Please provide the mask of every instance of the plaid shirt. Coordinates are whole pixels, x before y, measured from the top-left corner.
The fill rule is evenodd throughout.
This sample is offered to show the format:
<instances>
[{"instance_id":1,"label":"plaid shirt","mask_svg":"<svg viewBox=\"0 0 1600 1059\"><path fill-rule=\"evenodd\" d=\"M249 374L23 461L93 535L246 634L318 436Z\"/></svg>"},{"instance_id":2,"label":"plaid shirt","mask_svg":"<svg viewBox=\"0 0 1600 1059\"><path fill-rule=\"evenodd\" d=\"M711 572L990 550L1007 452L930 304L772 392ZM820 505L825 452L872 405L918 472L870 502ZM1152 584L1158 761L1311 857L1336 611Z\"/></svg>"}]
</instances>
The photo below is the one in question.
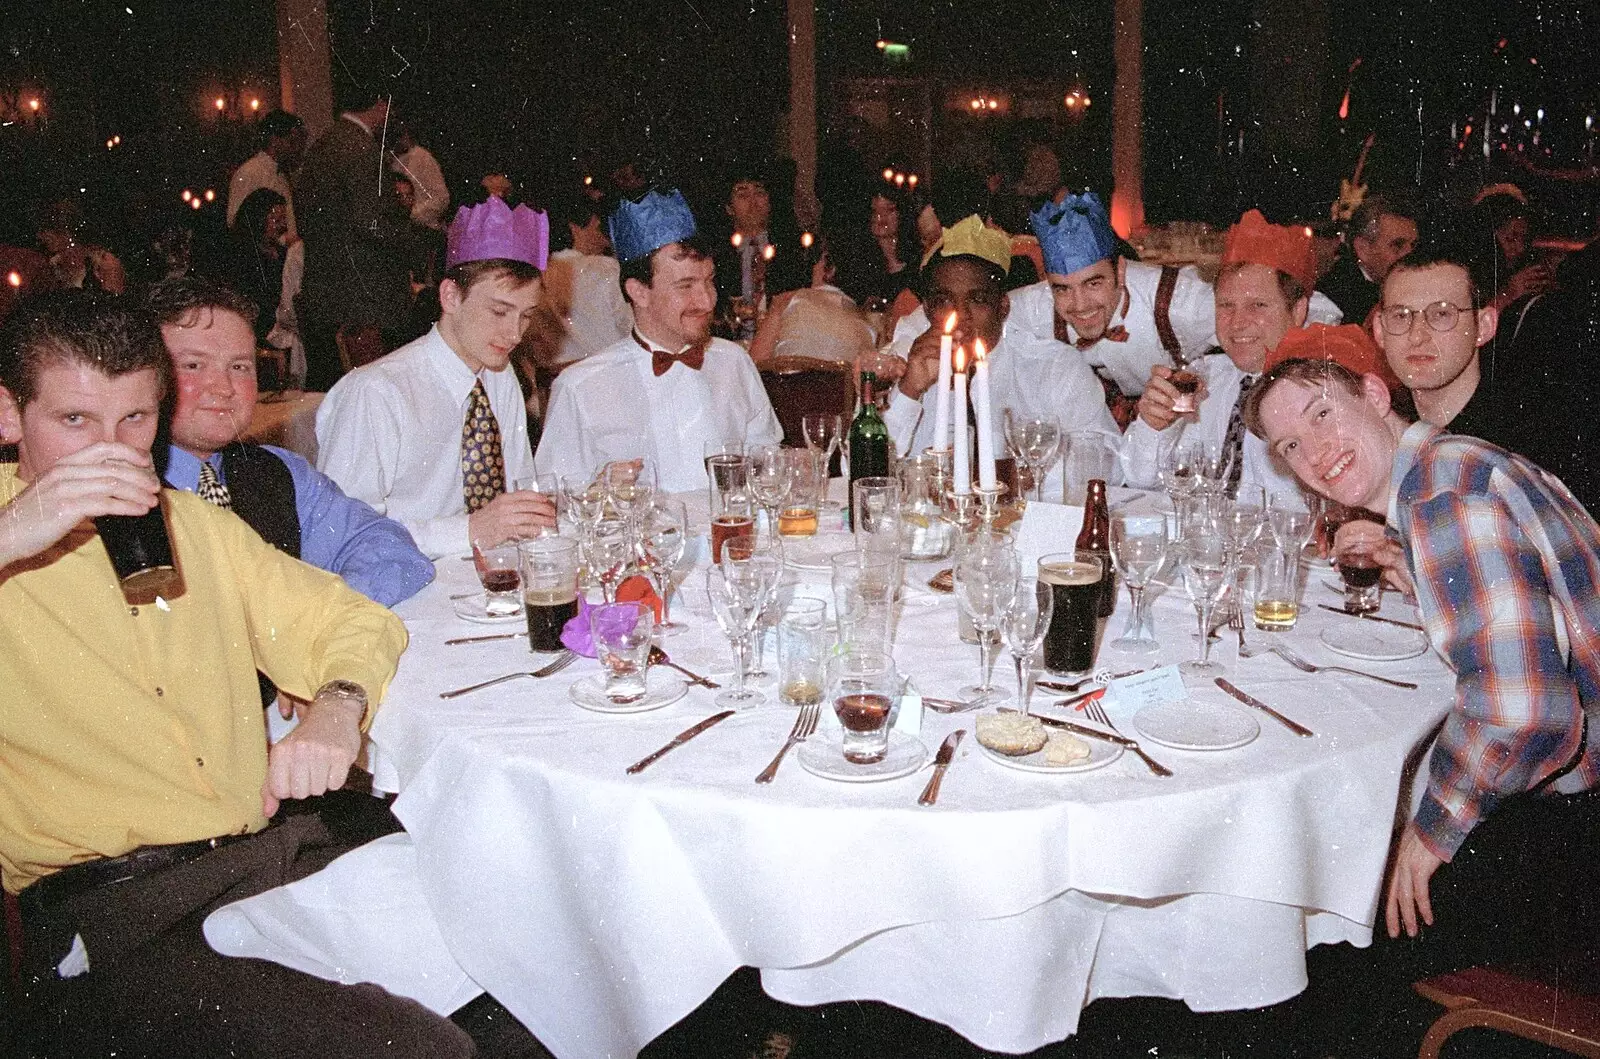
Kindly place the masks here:
<instances>
[{"instance_id":1,"label":"plaid shirt","mask_svg":"<svg viewBox=\"0 0 1600 1059\"><path fill-rule=\"evenodd\" d=\"M1559 481L1526 460L1480 440L1447 435L1423 422L1407 429L1395 454L1389 522L1406 552L1430 640L1457 674L1455 703L1431 752L1429 784L1415 822L1434 854L1450 860L1467 835L1505 797L1533 789L1558 776L1561 791L1586 789L1600 780L1600 738L1585 741L1585 711L1600 707L1600 528Z\"/></svg>"}]
</instances>

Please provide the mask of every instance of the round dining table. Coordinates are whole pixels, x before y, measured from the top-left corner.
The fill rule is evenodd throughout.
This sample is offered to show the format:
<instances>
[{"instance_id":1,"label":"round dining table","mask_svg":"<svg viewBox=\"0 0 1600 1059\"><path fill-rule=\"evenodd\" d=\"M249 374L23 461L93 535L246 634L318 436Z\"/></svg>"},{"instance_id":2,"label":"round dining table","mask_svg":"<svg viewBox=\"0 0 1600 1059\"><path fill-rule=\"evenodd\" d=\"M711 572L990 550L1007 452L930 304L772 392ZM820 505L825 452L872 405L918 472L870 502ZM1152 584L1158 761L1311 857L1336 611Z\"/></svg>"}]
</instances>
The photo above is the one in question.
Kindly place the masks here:
<instances>
[{"instance_id":1,"label":"round dining table","mask_svg":"<svg viewBox=\"0 0 1600 1059\"><path fill-rule=\"evenodd\" d=\"M370 733L375 786L400 793L393 808L414 840L422 885L451 955L561 1059L629 1056L697 1007L738 967L758 967L765 992L792 1005L876 999L947 1025L984 1049L1021 1053L1074 1034L1082 1008L1099 997L1148 996L1178 998L1200 1012L1281 1002L1306 987L1306 949L1321 942L1369 943L1391 834L1408 807L1418 756L1452 702L1453 675L1431 650L1400 661L1351 660L1328 649L1321 634L1363 621L1314 606L1340 603L1331 567L1310 565L1298 625L1287 633L1246 632L1252 648L1282 642L1313 663L1341 664L1418 684L1407 691L1351 674L1303 673L1269 652L1241 659L1228 627L1212 651L1230 681L1316 733L1306 739L1258 711L1259 736L1234 750L1199 751L1141 742L1174 775L1157 777L1131 752L1090 771L1026 772L993 759L970 738L975 715L903 707L899 740L917 739L929 760L949 731L967 729L933 806L917 803L931 769L880 782L846 782L816 774L792 753L769 785L753 782L788 736L796 715L764 680L765 704L744 708L634 775L624 769L720 709L699 685L662 708L622 716L577 706L568 688L600 671L594 659L445 700L440 693L550 662L518 637L446 645L446 640L517 631L473 619L474 564L447 556L429 588L398 607L411 641ZM956 601L926 584L944 564L909 563L892 647L897 667L921 696L952 698L978 675L978 648L958 640ZM687 628L661 641L674 660L727 685L733 656L711 615L705 588L705 498L687 497L701 558L673 600L672 615ZM1196 614L1179 582L1153 600L1159 652L1135 656L1108 646L1127 618L1124 592L1097 661L1114 672L1177 663L1196 652ZM835 513L818 536L786 544L788 592L829 598L828 555L853 546ZM1208 678L1184 677L1195 710L1234 702ZM1044 688L1031 701L1038 714L1084 719ZM1106 713L1124 734L1139 735L1131 708L1110 698ZM1416 623L1416 611L1388 592L1381 614ZM837 751L837 725L808 739L812 754ZM1002 651L995 680L1015 692L1009 657Z\"/></svg>"}]
</instances>

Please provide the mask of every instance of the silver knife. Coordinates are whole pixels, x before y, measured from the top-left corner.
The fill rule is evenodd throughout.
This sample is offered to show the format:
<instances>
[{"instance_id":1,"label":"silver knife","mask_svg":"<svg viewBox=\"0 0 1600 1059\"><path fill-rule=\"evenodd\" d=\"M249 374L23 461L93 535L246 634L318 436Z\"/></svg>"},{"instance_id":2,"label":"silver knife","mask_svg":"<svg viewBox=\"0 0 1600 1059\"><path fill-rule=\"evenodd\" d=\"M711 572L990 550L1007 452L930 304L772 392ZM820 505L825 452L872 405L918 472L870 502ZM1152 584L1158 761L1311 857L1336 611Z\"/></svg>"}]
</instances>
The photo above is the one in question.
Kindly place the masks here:
<instances>
[{"instance_id":1,"label":"silver knife","mask_svg":"<svg viewBox=\"0 0 1600 1059\"><path fill-rule=\"evenodd\" d=\"M934 805L938 797L943 777L950 764L965 733L965 729L957 729L946 737L936 754L933 774L918 800L918 804L926 806Z\"/></svg>"},{"instance_id":2,"label":"silver knife","mask_svg":"<svg viewBox=\"0 0 1600 1059\"><path fill-rule=\"evenodd\" d=\"M1170 777L1174 775L1173 771L1150 757L1135 740L1122 735L1035 713L1031 714L1044 724L1102 740L1130 749L1143 760L1149 769L1156 775L1162 777ZM1007 708L1002 707L1000 712L1006 712Z\"/></svg>"},{"instance_id":3,"label":"silver knife","mask_svg":"<svg viewBox=\"0 0 1600 1059\"><path fill-rule=\"evenodd\" d=\"M1303 737L1312 737L1316 734L1310 729L1283 715L1260 700L1243 691L1222 677L1218 677L1214 679L1217 686L1240 702L1266 713L1283 724L1296 734Z\"/></svg>"},{"instance_id":4,"label":"silver knife","mask_svg":"<svg viewBox=\"0 0 1600 1059\"><path fill-rule=\"evenodd\" d=\"M665 745L624 770L629 774L637 774L669 752L685 743L734 714L734 710L728 709L704 719L677 735Z\"/></svg>"},{"instance_id":5,"label":"silver knife","mask_svg":"<svg viewBox=\"0 0 1600 1059\"><path fill-rule=\"evenodd\" d=\"M1340 607L1324 604L1316 604L1319 608L1348 617L1358 617L1362 619L1389 624L1420 632L1427 632L1422 625L1372 614L1352 614Z\"/></svg>"},{"instance_id":6,"label":"silver knife","mask_svg":"<svg viewBox=\"0 0 1600 1059\"><path fill-rule=\"evenodd\" d=\"M525 637L529 635L524 631L507 633L454 638L445 641L445 645L456 645L503 640Z\"/></svg>"}]
</instances>

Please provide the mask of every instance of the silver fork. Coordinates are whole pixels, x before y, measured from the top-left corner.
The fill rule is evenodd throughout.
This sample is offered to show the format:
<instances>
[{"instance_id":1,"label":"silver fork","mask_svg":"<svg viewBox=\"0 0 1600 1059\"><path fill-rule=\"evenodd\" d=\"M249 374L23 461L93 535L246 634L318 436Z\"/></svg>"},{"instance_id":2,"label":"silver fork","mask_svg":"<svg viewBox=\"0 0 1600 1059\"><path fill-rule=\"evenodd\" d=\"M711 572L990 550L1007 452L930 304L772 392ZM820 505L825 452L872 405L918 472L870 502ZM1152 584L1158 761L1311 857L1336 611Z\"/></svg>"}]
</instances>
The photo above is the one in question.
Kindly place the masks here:
<instances>
[{"instance_id":1,"label":"silver fork","mask_svg":"<svg viewBox=\"0 0 1600 1059\"><path fill-rule=\"evenodd\" d=\"M816 729L820 714L820 704L813 703L802 706L786 741L769 765L756 777L755 782L759 784L770 783L774 778L782 761L789 750L797 744L806 740Z\"/></svg>"},{"instance_id":2,"label":"silver fork","mask_svg":"<svg viewBox=\"0 0 1600 1059\"><path fill-rule=\"evenodd\" d=\"M1091 699L1085 705L1085 712L1090 719L1123 737L1125 746L1139 756L1151 771L1158 776L1169 777L1173 775L1172 771L1149 756L1136 741L1124 735L1113 725L1098 699Z\"/></svg>"},{"instance_id":3,"label":"silver fork","mask_svg":"<svg viewBox=\"0 0 1600 1059\"><path fill-rule=\"evenodd\" d=\"M1408 690L1416 690L1418 685L1414 683L1390 678L1341 666L1316 665L1304 659L1285 648L1277 645L1269 645L1268 650L1301 671L1308 673L1335 672L1368 678L1395 687Z\"/></svg>"},{"instance_id":4,"label":"silver fork","mask_svg":"<svg viewBox=\"0 0 1600 1059\"><path fill-rule=\"evenodd\" d=\"M442 699L450 699L511 680L521 678L545 678L563 670L577 658L574 652L567 650L550 663L537 670L509 674L476 684L439 694Z\"/></svg>"},{"instance_id":5,"label":"silver fork","mask_svg":"<svg viewBox=\"0 0 1600 1059\"><path fill-rule=\"evenodd\" d=\"M1244 636L1244 621L1242 612L1236 609L1229 619L1229 627L1235 631L1238 644L1238 653L1241 658L1249 658L1254 656L1255 652L1247 647Z\"/></svg>"}]
</instances>

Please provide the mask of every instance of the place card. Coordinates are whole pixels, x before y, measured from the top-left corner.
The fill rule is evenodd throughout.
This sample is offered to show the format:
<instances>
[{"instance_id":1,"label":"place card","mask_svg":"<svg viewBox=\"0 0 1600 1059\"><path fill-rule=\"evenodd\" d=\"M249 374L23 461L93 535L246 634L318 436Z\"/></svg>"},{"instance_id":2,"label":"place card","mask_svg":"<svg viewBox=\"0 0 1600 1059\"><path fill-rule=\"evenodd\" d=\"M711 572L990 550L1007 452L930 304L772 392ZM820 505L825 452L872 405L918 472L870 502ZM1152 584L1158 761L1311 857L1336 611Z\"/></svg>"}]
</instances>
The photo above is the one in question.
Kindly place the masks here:
<instances>
[{"instance_id":1,"label":"place card","mask_svg":"<svg viewBox=\"0 0 1600 1059\"><path fill-rule=\"evenodd\" d=\"M1109 709L1114 706L1119 713L1132 714L1145 707L1186 700L1188 694L1177 665L1170 665L1114 680L1108 686L1101 704Z\"/></svg>"},{"instance_id":2,"label":"place card","mask_svg":"<svg viewBox=\"0 0 1600 1059\"><path fill-rule=\"evenodd\" d=\"M1083 522L1084 507L1030 500L1014 532L1014 539L1021 570L1030 577L1037 566L1038 558L1047 554L1073 550Z\"/></svg>"}]
</instances>

